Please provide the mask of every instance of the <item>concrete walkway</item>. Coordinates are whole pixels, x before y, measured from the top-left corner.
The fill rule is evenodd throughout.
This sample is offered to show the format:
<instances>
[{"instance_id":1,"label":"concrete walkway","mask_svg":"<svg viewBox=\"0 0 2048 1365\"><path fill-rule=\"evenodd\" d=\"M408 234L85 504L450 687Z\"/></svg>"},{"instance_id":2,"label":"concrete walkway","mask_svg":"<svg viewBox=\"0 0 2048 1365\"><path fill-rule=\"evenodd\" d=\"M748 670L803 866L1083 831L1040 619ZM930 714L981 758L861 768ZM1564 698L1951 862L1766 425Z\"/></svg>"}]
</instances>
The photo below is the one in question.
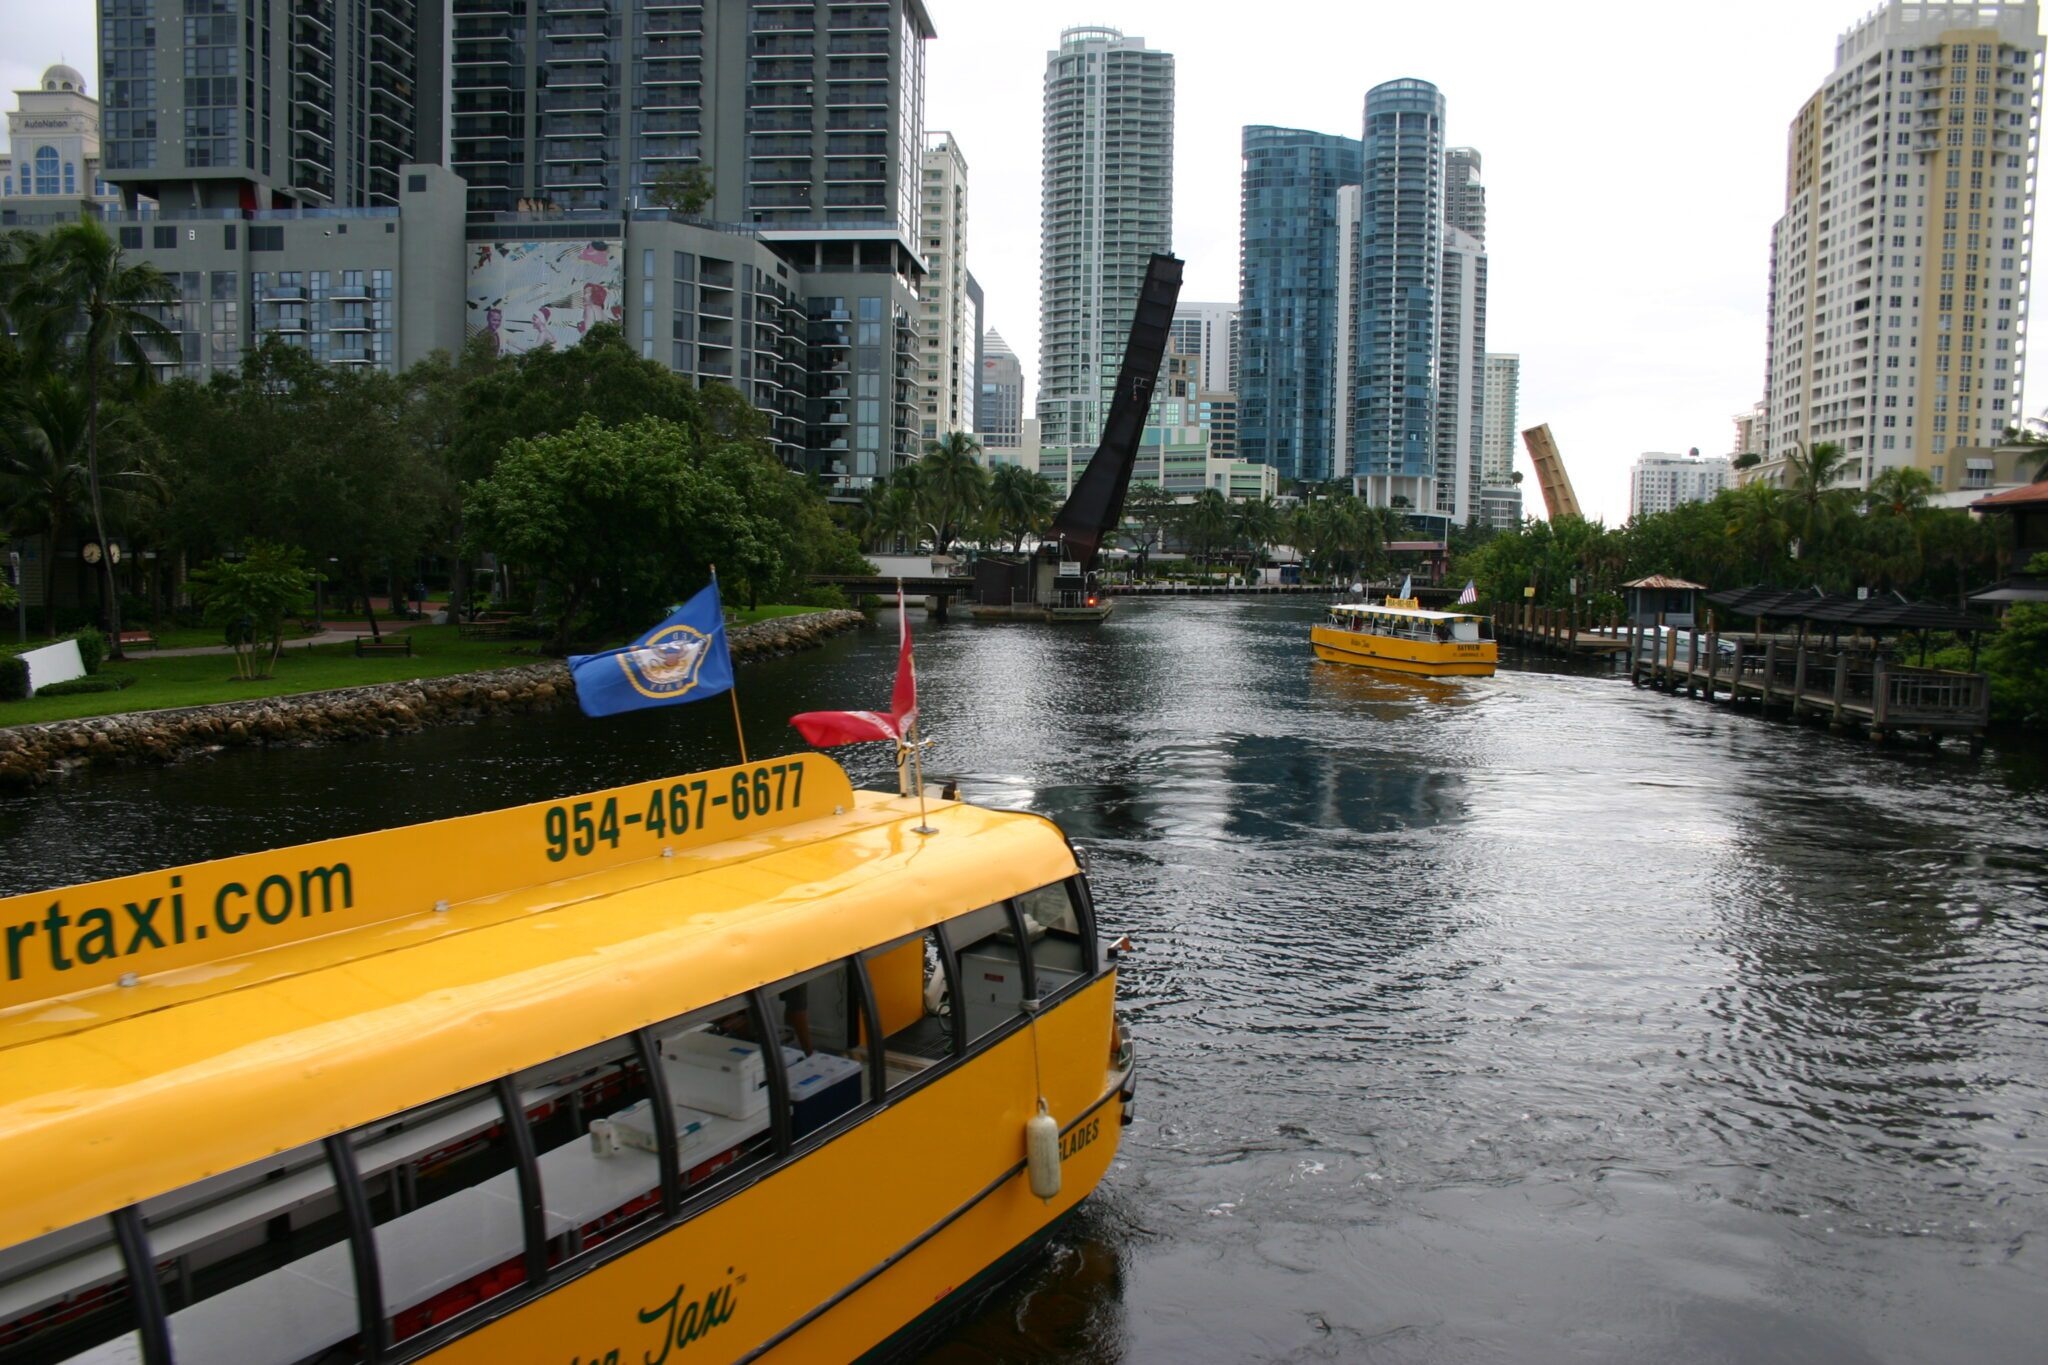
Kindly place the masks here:
<instances>
[{"instance_id":1,"label":"concrete walkway","mask_svg":"<svg viewBox=\"0 0 2048 1365\"><path fill-rule=\"evenodd\" d=\"M352 644L356 639L370 636L370 626L365 622L349 622L338 625L333 625L317 634L290 638L284 642L284 650L330 644ZM224 643L219 645L156 649L130 648L125 655L128 661L146 661L152 658L164 658L231 654L232 647ZM386 638L427 622L413 619L396 619L377 623Z\"/></svg>"}]
</instances>

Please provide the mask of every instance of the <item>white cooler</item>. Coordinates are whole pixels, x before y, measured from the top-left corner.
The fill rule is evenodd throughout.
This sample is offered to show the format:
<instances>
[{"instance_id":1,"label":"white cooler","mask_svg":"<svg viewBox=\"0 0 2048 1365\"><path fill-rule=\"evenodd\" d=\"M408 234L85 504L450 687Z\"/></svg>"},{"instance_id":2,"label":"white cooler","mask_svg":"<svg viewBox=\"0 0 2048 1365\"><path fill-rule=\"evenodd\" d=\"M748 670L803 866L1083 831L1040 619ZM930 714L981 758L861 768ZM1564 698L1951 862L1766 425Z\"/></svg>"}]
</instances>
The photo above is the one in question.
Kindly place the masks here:
<instances>
[{"instance_id":1,"label":"white cooler","mask_svg":"<svg viewBox=\"0 0 2048 1365\"><path fill-rule=\"evenodd\" d=\"M701 1032L691 1032L663 1041L662 1051L671 1100L676 1104L732 1118L747 1118L763 1112L767 1108L768 1092L764 1062L758 1043Z\"/></svg>"}]
</instances>

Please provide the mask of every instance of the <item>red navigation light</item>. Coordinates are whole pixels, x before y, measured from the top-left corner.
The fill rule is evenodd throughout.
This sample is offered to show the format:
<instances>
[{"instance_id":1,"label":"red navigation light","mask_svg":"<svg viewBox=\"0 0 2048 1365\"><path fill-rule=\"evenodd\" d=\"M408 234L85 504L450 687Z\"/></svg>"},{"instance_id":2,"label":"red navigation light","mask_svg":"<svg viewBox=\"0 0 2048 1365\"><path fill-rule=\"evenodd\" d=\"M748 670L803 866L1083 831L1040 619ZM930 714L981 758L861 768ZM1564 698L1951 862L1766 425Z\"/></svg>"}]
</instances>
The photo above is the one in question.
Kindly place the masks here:
<instances>
[{"instance_id":1,"label":"red navigation light","mask_svg":"<svg viewBox=\"0 0 2048 1365\"><path fill-rule=\"evenodd\" d=\"M1098 599L1091 595L1087 600L1087 606L1092 607L1098 605Z\"/></svg>"}]
</instances>

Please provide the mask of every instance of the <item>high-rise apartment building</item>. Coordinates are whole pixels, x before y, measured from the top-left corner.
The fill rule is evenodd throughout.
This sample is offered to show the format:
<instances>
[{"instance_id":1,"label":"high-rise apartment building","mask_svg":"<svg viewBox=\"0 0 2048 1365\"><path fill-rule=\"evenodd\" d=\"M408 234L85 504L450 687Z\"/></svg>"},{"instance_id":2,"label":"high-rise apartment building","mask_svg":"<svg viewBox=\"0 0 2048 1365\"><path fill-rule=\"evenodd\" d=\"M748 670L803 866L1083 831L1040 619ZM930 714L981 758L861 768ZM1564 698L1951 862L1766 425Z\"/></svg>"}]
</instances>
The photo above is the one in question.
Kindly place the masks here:
<instances>
[{"instance_id":1,"label":"high-rise apartment building","mask_svg":"<svg viewBox=\"0 0 2048 1365\"><path fill-rule=\"evenodd\" d=\"M230 366L265 333L329 361L394 368L481 334L503 353L575 344L596 325L617 325L637 351L703 383L729 383L763 412L781 458L846 491L891 472L922 449L920 341L924 45L934 32L920 0L176 0L101 0L104 174L128 205L108 215L124 248L170 273L182 296L172 318L192 374ZM658 208L681 175L695 170L705 183L703 202Z\"/></svg>"},{"instance_id":2,"label":"high-rise apartment building","mask_svg":"<svg viewBox=\"0 0 2048 1365\"><path fill-rule=\"evenodd\" d=\"M1519 430L1519 355L1510 353L1487 353L1484 359L1484 385L1481 432L1481 524L1492 529L1507 529L1519 524L1521 517L1520 489L1513 481L1515 448Z\"/></svg>"},{"instance_id":3,"label":"high-rise apartment building","mask_svg":"<svg viewBox=\"0 0 2048 1365\"><path fill-rule=\"evenodd\" d=\"M1322 481L1338 476L1338 408L1347 401L1349 386L1338 366L1339 281L1343 251L1338 212L1338 190L1361 181L1364 145L1357 139L1286 128L1247 126L1242 135L1238 448L1244 458L1274 466L1283 479Z\"/></svg>"},{"instance_id":4,"label":"high-rise apartment building","mask_svg":"<svg viewBox=\"0 0 2048 1365\"><path fill-rule=\"evenodd\" d=\"M979 319L969 299L966 260L968 224L967 163L952 133L934 133L924 156L922 198L922 245L927 269L915 318L921 355L922 435L927 440L974 429L979 377L976 360Z\"/></svg>"},{"instance_id":5,"label":"high-rise apartment building","mask_svg":"<svg viewBox=\"0 0 2048 1365\"><path fill-rule=\"evenodd\" d=\"M2044 43L2037 0L1889 0L1838 39L1834 71L1798 112L1789 128L1785 212L1772 231L1767 446L1753 477L1778 478L1789 453L1824 441L1838 444L1848 457L1845 483L1862 486L1886 467L1913 466L1928 473L1938 489L1961 486L1952 451L1990 443L2019 420Z\"/></svg>"},{"instance_id":6,"label":"high-rise apartment building","mask_svg":"<svg viewBox=\"0 0 2048 1365\"><path fill-rule=\"evenodd\" d=\"M1731 485L1731 461L1725 457L1700 457L1696 451L1688 455L1647 452L1640 456L1632 468L1630 486L1630 517L1634 518L1669 511L1684 503L1708 501Z\"/></svg>"},{"instance_id":7,"label":"high-rise apartment building","mask_svg":"<svg viewBox=\"0 0 2048 1365\"><path fill-rule=\"evenodd\" d=\"M139 196L155 200L167 210L264 210L296 206L398 206L402 165L440 159L444 27L438 5L397 0L181 0L175 10L164 0L100 0L104 174L131 203Z\"/></svg>"},{"instance_id":8,"label":"high-rise apartment building","mask_svg":"<svg viewBox=\"0 0 2048 1365\"><path fill-rule=\"evenodd\" d=\"M1451 147L1445 152L1445 216L1447 225L1467 233L1483 245L1486 239L1486 211L1485 192L1481 177L1482 159L1478 150L1470 147Z\"/></svg>"},{"instance_id":9,"label":"high-rise apartment building","mask_svg":"<svg viewBox=\"0 0 2048 1365\"><path fill-rule=\"evenodd\" d=\"M1063 31L1058 50L1048 53L1044 81L1040 362L1037 408L1042 442L1084 453L1097 444L1151 254L1170 251L1172 238L1174 58L1110 28L1083 27Z\"/></svg>"},{"instance_id":10,"label":"high-rise apartment building","mask_svg":"<svg viewBox=\"0 0 2048 1365\"><path fill-rule=\"evenodd\" d=\"M1013 449L1019 445L1024 417L1024 374L1021 362L998 332L989 328L984 335L984 352L981 368L978 430L985 448L990 450Z\"/></svg>"},{"instance_id":11,"label":"high-rise apartment building","mask_svg":"<svg viewBox=\"0 0 2048 1365\"><path fill-rule=\"evenodd\" d=\"M1419 79L1400 79L1372 88L1365 100L1363 171L1356 218L1357 259L1350 273L1349 325L1354 383L1350 471L1361 493L1372 503L1431 512L1438 510L1436 425L1439 305L1442 294L1444 223L1443 169L1445 101L1435 86Z\"/></svg>"},{"instance_id":12,"label":"high-rise apartment building","mask_svg":"<svg viewBox=\"0 0 2048 1365\"><path fill-rule=\"evenodd\" d=\"M1456 227L1445 226L1437 323L1438 342L1433 503L1422 507L1463 526L1477 513L1482 481L1482 446L1488 255L1478 238Z\"/></svg>"},{"instance_id":13,"label":"high-rise apartment building","mask_svg":"<svg viewBox=\"0 0 2048 1365\"><path fill-rule=\"evenodd\" d=\"M1231 358L1230 341L1239 311L1237 303L1179 301L1169 328L1171 343L1184 353L1200 356L1199 387L1205 391L1228 392L1231 384Z\"/></svg>"},{"instance_id":14,"label":"high-rise apartment building","mask_svg":"<svg viewBox=\"0 0 2048 1365\"><path fill-rule=\"evenodd\" d=\"M1745 466L1737 466L1733 472L1737 486L1750 482L1766 456L1768 440L1768 409L1765 403L1759 402L1733 415L1734 437L1730 454L1731 462L1740 461L1744 456L1753 455L1758 458Z\"/></svg>"}]
</instances>

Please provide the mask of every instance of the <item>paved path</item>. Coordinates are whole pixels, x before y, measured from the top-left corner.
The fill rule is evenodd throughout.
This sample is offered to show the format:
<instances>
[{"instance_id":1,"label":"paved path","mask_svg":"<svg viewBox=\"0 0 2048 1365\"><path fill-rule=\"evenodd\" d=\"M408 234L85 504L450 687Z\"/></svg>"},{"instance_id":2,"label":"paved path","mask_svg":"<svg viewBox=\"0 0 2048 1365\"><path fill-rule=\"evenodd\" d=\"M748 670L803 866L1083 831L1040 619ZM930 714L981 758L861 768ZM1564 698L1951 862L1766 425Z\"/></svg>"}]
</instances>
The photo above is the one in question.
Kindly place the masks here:
<instances>
[{"instance_id":1,"label":"paved path","mask_svg":"<svg viewBox=\"0 0 2048 1365\"><path fill-rule=\"evenodd\" d=\"M285 650L331 644L349 644L370 634L367 623L350 622L346 628L332 627L314 635L289 638L284 643ZM146 661L151 658L164 658L231 654L232 648L224 643L219 645L154 649L130 647L126 656L130 661ZM401 633L423 622L415 620L379 621L379 628L385 636Z\"/></svg>"}]
</instances>

